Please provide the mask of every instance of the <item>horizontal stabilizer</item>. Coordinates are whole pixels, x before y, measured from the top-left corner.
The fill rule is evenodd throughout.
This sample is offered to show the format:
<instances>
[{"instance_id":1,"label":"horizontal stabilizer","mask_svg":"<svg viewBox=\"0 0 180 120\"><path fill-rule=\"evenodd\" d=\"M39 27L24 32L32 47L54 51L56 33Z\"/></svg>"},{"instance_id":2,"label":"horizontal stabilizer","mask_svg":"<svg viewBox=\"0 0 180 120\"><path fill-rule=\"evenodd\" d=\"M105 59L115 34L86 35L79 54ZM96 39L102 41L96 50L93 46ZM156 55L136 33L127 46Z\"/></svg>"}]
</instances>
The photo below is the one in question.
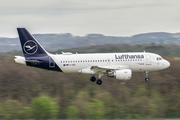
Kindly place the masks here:
<instances>
[{"instance_id":1,"label":"horizontal stabilizer","mask_svg":"<svg viewBox=\"0 0 180 120\"><path fill-rule=\"evenodd\" d=\"M17 63L26 65L25 58L26 57L18 56L13 56L15 57L14 62Z\"/></svg>"},{"instance_id":2,"label":"horizontal stabilizer","mask_svg":"<svg viewBox=\"0 0 180 120\"><path fill-rule=\"evenodd\" d=\"M35 63L40 63L40 61L36 60L26 60L26 62Z\"/></svg>"}]
</instances>

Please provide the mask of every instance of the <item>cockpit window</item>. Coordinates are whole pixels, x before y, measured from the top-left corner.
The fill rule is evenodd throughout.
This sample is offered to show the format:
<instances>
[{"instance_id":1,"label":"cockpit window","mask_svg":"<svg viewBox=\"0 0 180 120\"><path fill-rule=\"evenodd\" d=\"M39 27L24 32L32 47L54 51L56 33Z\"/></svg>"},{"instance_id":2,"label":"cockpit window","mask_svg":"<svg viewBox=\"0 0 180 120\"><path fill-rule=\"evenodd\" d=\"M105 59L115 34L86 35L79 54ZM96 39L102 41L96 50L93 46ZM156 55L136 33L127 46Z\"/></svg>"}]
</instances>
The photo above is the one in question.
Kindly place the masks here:
<instances>
[{"instance_id":1,"label":"cockpit window","mask_svg":"<svg viewBox=\"0 0 180 120\"><path fill-rule=\"evenodd\" d=\"M162 58L160 57L158 57L157 60L162 60Z\"/></svg>"}]
</instances>

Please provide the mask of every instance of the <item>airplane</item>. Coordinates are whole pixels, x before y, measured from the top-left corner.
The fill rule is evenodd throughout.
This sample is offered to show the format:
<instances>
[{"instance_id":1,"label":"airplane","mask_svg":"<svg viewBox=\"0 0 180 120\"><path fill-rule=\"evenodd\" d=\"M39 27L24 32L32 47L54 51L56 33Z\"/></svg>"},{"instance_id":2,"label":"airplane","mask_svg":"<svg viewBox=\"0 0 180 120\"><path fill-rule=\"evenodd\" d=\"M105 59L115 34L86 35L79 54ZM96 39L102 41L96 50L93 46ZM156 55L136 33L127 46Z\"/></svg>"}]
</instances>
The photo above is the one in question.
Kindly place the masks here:
<instances>
[{"instance_id":1,"label":"airplane","mask_svg":"<svg viewBox=\"0 0 180 120\"><path fill-rule=\"evenodd\" d=\"M130 80L132 76L132 72L144 72L145 74L145 81L148 82L149 80L148 76L148 72L153 71L157 71L165 69L169 67L170 63L159 55L154 53L145 52L113 53L105 53L77 54L79 53L74 54L70 52L62 52L62 54L52 54L46 51L34 37L24 28L17 28L18 33L22 49L24 56L15 56L14 62L17 63L44 69L62 72L65 73L76 73L80 75L81 74L91 74L90 81L95 82L95 80L97 85L101 85L102 83L101 77L105 75L109 77L113 77L118 80ZM95 75L98 75L98 79L96 79Z\"/></svg>"}]
</instances>

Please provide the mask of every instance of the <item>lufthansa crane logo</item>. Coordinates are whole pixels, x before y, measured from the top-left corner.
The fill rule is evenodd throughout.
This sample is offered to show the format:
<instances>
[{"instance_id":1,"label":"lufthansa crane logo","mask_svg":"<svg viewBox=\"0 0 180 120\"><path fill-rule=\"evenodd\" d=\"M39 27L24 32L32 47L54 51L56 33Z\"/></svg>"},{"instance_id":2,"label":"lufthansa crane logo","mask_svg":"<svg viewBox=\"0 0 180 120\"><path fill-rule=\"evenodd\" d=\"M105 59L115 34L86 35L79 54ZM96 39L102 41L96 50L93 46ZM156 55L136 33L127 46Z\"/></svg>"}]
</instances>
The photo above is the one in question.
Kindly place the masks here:
<instances>
[{"instance_id":1,"label":"lufthansa crane logo","mask_svg":"<svg viewBox=\"0 0 180 120\"><path fill-rule=\"evenodd\" d=\"M32 55L36 53L38 49L38 46L36 42L32 40L28 40L24 45L23 48L24 50L27 54Z\"/></svg>"}]
</instances>

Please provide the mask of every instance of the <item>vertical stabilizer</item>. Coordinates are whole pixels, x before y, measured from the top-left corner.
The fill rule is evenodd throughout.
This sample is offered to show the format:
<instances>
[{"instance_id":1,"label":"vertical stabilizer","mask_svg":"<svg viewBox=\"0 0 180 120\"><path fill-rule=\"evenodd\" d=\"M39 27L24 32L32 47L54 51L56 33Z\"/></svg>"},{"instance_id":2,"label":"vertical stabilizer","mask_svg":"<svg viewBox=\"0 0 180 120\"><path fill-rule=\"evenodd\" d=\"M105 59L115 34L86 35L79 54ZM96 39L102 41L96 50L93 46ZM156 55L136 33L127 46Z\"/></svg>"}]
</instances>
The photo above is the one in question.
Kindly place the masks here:
<instances>
[{"instance_id":1,"label":"vertical stabilizer","mask_svg":"<svg viewBox=\"0 0 180 120\"><path fill-rule=\"evenodd\" d=\"M56 63L54 59L53 60L52 55L47 52L39 43L25 28L17 28L22 49L24 56L24 57L19 56L15 56L14 62L22 64L25 64L29 66L32 66L40 68L45 69L57 71L63 72L62 71Z\"/></svg>"},{"instance_id":2,"label":"vertical stabilizer","mask_svg":"<svg viewBox=\"0 0 180 120\"><path fill-rule=\"evenodd\" d=\"M47 52L38 42L25 28L17 28L18 34L19 34L19 38L21 43L22 50L25 57L31 57L42 56L47 55Z\"/></svg>"}]
</instances>

